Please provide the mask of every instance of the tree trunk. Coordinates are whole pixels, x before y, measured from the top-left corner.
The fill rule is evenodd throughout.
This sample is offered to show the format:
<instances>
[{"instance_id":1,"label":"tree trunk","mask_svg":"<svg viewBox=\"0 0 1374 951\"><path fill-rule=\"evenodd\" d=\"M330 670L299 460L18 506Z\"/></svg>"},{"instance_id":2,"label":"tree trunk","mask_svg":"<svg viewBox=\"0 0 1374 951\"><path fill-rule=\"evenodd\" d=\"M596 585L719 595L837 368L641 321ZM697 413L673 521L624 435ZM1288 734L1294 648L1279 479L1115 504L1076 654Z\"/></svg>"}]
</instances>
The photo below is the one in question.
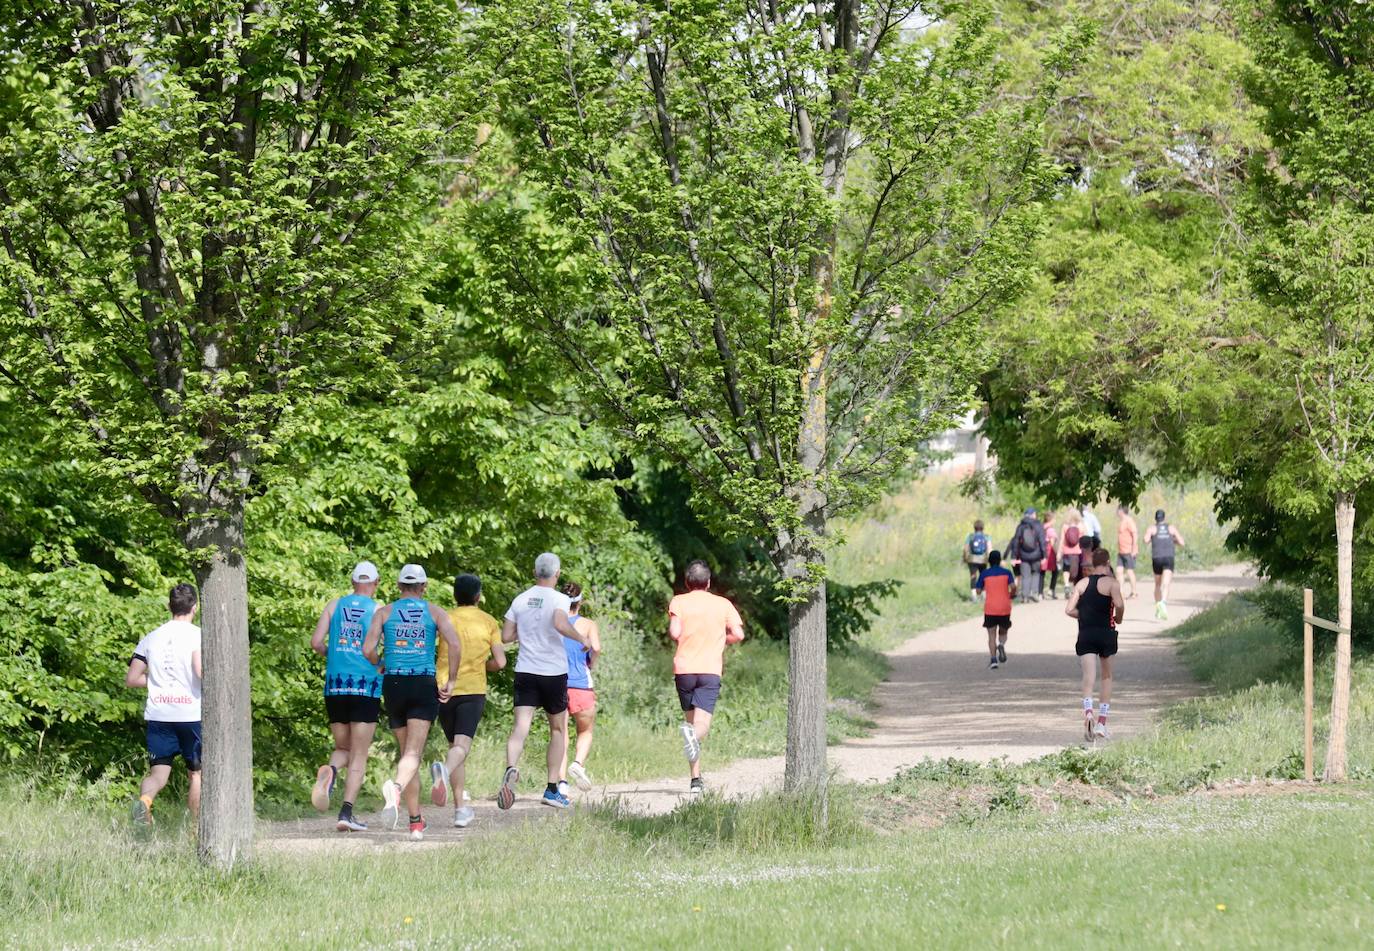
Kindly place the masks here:
<instances>
[{"instance_id":1,"label":"tree trunk","mask_svg":"<svg viewBox=\"0 0 1374 951\"><path fill-rule=\"evenodd\" d=\"M243 556L243 501L239 498L219 500L224 507L190 524L186 533L186 545L198 559L197 576L201 599L203 681L202 740L203 785L199 832L199 852L203 861L226 870L250 861L255 821L252 774L253 767L246 568Z\"/></svg>"},{"instance_id":2,"label":"tree trunk","mask_svg":"<svg viewBox=\"0 0 1374 951\"><path fill-rule=\"evenodd\" d=\"M828 700L827 681L826 587L823 581L811 589L804 600L791 605L789 613L789 687L784 788L788 792L818 794L823 807L827 778L826 753L827 738L826 717ZM808 571L808 559L798 552L790 571L804 577ZM815 565L816 555L809 563Z\"/></svg>"},{"instance_id":3,"label":"tree trunk","mask_svg":"<svg viewBox=\"0 0 1374 951\"><path fill-rule=\"evenodd\" d=\"M1347 750L1346 746L1351 679L1351 628L1353 613L1353 533L1355 517L1355 497L1353 492L1337 492L1335 510L1337 550L1338 623L1342 630L1337 633L1334 680L1330 720L1330 733L1323 779L1328 782L1339 782L1347 779Z\"/></svg>"}]
</instances>

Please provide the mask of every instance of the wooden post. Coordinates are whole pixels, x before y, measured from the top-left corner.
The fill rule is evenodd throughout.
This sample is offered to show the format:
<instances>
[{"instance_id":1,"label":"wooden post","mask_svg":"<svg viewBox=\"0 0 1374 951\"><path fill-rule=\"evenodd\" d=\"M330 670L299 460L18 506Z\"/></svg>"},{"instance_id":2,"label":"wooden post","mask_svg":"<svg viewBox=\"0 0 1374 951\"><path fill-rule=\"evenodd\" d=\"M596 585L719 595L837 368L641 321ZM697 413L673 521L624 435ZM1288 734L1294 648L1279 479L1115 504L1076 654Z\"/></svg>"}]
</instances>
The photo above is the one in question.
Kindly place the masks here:
<instances>
[{"instance_id":1,"label":"wooden post","mask_svg":"<svg viewBox=\"0 0 1374 951\"><path fill-rule=\"evenodd\" d=\"M1304 665L1303 670L1304 694L1304 777L1307 782L1313 782L1313 711L1314 707L1313 686L1313 628L1307 619L1313 615L1313 590L1305 587L1303 597L1304 624L1303 630Z\"/></svg>"}]
</instances>

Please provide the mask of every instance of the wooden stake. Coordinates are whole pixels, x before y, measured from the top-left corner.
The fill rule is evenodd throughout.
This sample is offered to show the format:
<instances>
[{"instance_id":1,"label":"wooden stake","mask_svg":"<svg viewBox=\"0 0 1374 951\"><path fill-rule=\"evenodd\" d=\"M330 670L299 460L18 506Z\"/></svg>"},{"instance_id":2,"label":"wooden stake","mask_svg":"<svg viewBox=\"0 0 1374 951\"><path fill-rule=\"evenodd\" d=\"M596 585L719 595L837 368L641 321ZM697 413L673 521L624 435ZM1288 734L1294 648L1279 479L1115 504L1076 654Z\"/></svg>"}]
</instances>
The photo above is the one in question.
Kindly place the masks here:
<instances>
[{"instance_id":1,"label":"wooden stake","mask_svg":"<svg viewBox=\"0 0 1374 951\"><path fill-rule=\"evenodd\" d=\"M1304 588L1304 616L1303 635L1304 657L1303 677L1304 683L1304 777L1307 782L1313 781L1313 710L1314 706L1313 687L1313 626L1307 619L1313 615L1313 593L1311 588Z\"/></svg>"}]
</instances>

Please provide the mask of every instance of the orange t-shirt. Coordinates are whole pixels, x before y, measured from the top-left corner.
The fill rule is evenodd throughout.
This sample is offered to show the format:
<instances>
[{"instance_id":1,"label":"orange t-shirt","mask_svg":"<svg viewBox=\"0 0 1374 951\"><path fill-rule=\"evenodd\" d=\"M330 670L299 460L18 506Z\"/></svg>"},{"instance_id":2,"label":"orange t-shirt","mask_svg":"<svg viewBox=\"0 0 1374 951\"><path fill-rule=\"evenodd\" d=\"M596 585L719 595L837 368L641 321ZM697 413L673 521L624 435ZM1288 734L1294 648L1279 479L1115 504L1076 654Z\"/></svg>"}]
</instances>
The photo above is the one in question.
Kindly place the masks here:
<instances>
[{"instance_id":1,"label":"orange t-shirt","mask_svg":"<svg viewBox=\"0 0 1374 951\"><path fill-rule=\"evenodd\" d=\"M723 658L728 627L732 625L742 628L742 621L734 605L726 599L703 589L676 596L670 601L669 616L679 618L683 627L674 659L674 674L710 674L721 676L723 669Z\"/></svg>"},{"instance_id":2,"label":"orange t-shirt","mask_svg":"<svg viewBox=\"0 0 1374 951\"><path fill-rule=\"evenodd\" d=\"M1124 516L1118 526L1118 553L1124 555L1133 555L1138 553L1138 544L1137 540L1138 530L1135 521L1129 516Z\"/></svg>"},{"instance_id":3,"label":"orange t-shirt","mask_svg":"<svg viewBox=\"0 0 1374 951\"><path fill-rule=\"evenodd\" d=\"M1016 580L1011 571L1000 565L984 569L981 573L976 586L983 590L985 595L984 608L985 615L994 617L1010 616L1012 609L1010 589Z\"/></svg>"}]
</instances>

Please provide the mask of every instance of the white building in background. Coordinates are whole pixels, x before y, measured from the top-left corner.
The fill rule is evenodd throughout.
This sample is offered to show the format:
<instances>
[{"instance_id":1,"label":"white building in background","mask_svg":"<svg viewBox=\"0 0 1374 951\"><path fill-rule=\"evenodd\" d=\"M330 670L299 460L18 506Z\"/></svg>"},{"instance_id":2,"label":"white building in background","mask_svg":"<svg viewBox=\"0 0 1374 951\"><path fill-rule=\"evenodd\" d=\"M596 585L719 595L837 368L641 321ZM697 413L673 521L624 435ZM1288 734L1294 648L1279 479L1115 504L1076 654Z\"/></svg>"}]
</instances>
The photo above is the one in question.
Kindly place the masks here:
<instances>
[{"instance_id":1,"label":"white building in background","mask_svg":"<svg viewBox=\"0 0 1374 951\"><path fill-rule=\"evenodd\" d=\"M987 440L978 431L978 422L975 414L971 412L961 421L960 425L927 442L927 448L941 456L931 462L926 471L933 473L947 473L962 476L974 471L995 465L995 460L988 456Z\"/></svg>"}]
</instances>

